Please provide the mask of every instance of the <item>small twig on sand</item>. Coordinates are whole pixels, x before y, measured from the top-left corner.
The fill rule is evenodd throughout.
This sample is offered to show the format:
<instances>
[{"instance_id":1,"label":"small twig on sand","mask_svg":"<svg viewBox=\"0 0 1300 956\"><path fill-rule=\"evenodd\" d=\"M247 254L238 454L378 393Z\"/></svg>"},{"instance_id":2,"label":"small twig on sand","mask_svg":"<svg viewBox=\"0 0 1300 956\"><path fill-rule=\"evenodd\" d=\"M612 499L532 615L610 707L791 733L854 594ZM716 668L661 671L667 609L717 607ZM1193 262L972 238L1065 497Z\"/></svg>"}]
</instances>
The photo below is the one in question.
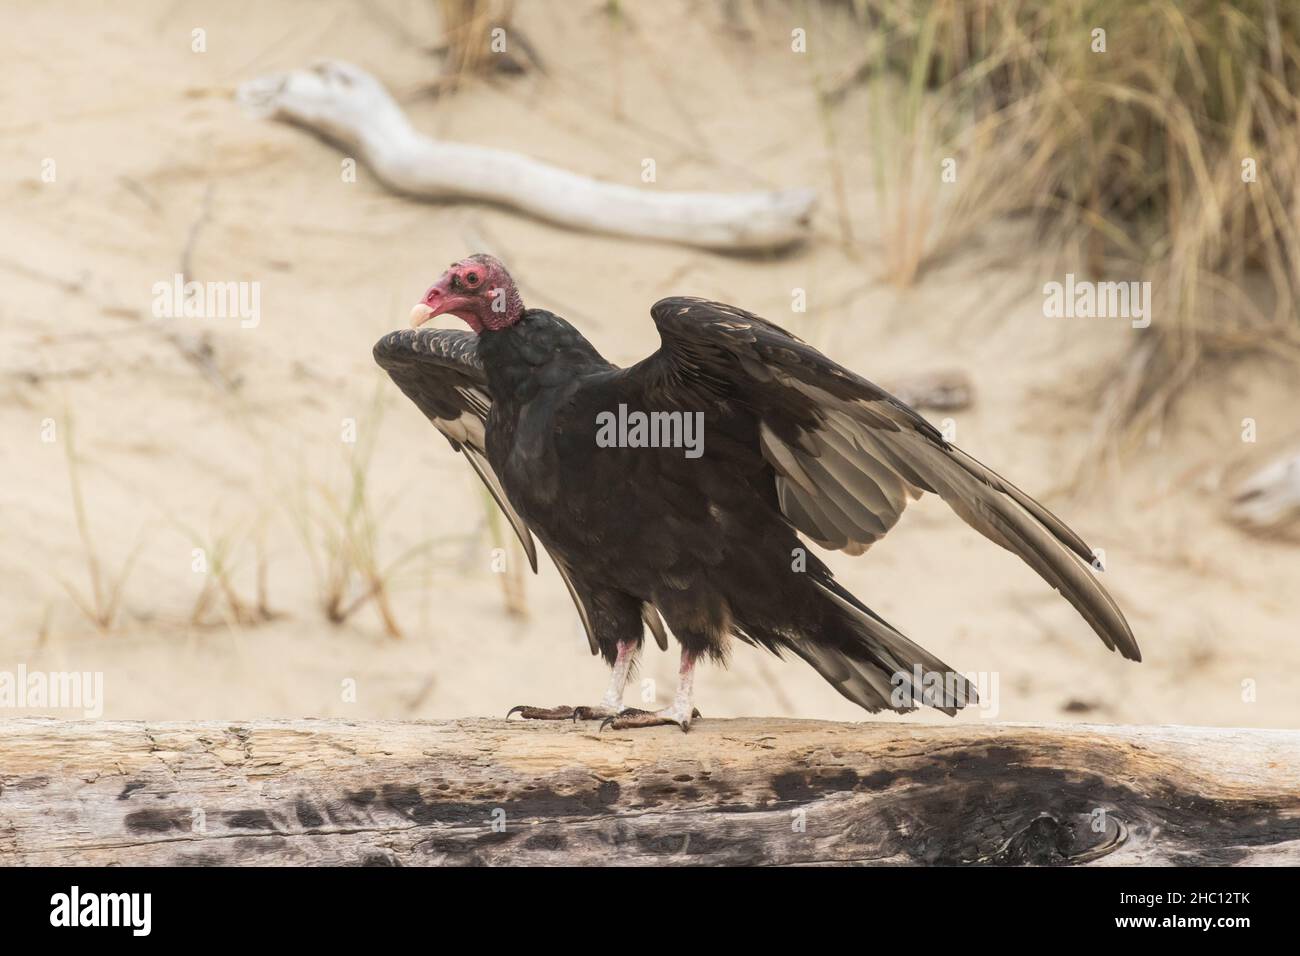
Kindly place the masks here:
<instances>
[{"instance_id":1,"label":"small twig on sand","mask_svg":"<svg viewBox=\"0 0 1300 956\"><path fill-rule=\"evenodd\" d=\"M207 333L194 334L168 329L163 335L188 361L201 371L208 380L222 389L232 391L238 386L238 382L227 376L219 367L215 358L215 350ZM210 183L205 191L200 212L190 226L181 254L179 268L182 284L189 283L193 274L193 255L199 235L206 224L210 221L214 186Z\"/></svg>"},{"instance_id":2,"label":"small twig on sand","mask_svg":"<svg viewBox=\"0 0 1300 956\"><path fill-rule=\"evenodd\" d=\"M210 183L205 190L199 215L195 219L190 226L182 252L180 262L180 271L183 282L188 282L192 275L192 265L193 253L198 236L203 228L211 218L211 209L214 186Z\"/></svg>"}]
</instances>

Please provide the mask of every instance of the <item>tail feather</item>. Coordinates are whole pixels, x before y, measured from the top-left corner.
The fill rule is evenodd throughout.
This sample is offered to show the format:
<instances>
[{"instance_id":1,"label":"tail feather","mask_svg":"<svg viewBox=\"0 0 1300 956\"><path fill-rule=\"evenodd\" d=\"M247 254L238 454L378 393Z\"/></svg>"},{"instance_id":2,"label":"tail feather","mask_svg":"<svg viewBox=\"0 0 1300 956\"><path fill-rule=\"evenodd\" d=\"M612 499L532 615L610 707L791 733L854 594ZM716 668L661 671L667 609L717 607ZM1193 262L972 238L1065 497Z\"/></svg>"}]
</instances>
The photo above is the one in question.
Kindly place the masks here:
<instances>
[{"instance_id":1,"label":"tail feather","mask_svg":"<svg viewBox=\"0 0 1300 956\"><path fill-rule=\"evenodd\" d=\"M885 709L910 713L921 703L950 714L979 699L973 686L960 674L896 630L833 579L815 582L829 600L824 625L816 635L784 642L842 695L872 713Z\"/></svg>"}]
</instances>

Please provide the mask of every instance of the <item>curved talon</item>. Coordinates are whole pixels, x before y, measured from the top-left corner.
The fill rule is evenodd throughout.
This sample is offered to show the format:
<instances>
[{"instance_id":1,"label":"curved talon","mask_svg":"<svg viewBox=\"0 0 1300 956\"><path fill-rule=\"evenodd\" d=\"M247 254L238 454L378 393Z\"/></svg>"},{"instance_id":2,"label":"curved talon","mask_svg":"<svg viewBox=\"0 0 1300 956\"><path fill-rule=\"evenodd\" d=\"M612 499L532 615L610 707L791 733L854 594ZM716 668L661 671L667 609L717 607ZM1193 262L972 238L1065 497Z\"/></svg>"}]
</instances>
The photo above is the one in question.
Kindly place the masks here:
<instances>
[{"instance_id":1,"label":"curved talon","mask_svg":"<svg viewBox=\"0 0 1300 956\"><path fill-rule=\"evenodd\" d=\"M608 726L625 717L632 716L642 716L649 715L649 712L633 708L624 708L617 713L605 718L602 722L598 732L603 730ZM614 729L622 729L619 726Z\"/></svg>"},{"instance_id":2,"label":"curved talon","mask_svg":"<svg viewBox=\"0 0 1300 956\"><path fill-rule=\"evenodd\" d=\"M508 713L506 719L515 713L520 713L524 720L559 720L568 719L574 714L574 708L564 705L549 708L524 705L520 705L511 709Z\"/></svg>"},{"instance_id":3,"label":"curved talon","mask_svg":"<svg viewBox=\"0 0 1300 956\"><path fill-rule=\"evenodd\" d=\"M601 732L608 726L612 726L614 730L631 729L671 725L679 727L684 734L690 731L690 721L700 716L698 710L693 710L691 718L684 720L678 720L664 711L653 712L632 708L625 708L616 715L605 719L600 726Z\"/></svg>"}]
</instances>

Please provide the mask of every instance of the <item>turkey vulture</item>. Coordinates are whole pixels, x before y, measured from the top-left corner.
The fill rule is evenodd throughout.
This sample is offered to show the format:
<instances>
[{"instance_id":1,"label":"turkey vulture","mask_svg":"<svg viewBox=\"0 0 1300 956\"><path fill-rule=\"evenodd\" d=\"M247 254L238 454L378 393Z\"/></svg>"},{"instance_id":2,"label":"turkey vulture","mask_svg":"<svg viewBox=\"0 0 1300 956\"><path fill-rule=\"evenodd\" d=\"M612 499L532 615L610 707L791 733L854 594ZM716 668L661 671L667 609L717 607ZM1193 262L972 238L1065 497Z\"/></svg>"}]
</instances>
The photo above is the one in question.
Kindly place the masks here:
<instances>
[{"instance_id":1,"label":"turkey vulture","mask_svg":"<svg viewBox=\"0 0 1300 956\"><path fill-rule=\"evenodd\" d=\"M590 644L613 668L608 690L598 706L514 707L526 719L601 719L617 728L672 724L688 729L693 715L693 668L702 656L725 662L730 637L805 660L843 695L869 711L909 711L922 702L950 714L976 698L966 681L847 591L802 540L859 555L893 527L910 499L933 492L985 537L1018 555L1076 608L1108 648L1140 661L1139 649L1121 611L1091 573L1092 552L1077 534L1039 503L949 442L914 410L767 320L726 304L688 297L661 298L650 310L663 344L654 354L626 369L607 362L573 325L548 311L527 308L502 262L481 253L452 264L411 313L412 328L387 334L374 347L375 360L473 467L506 515L536 571L535 535L550 555L573 598ZM667 648L664 620L681 646L679 685L671 707L653 713L622 707L623 689L648 629ZM472 331L420 328L430 317L447 313L461 317Z\"/></svg>"}]
</instances>

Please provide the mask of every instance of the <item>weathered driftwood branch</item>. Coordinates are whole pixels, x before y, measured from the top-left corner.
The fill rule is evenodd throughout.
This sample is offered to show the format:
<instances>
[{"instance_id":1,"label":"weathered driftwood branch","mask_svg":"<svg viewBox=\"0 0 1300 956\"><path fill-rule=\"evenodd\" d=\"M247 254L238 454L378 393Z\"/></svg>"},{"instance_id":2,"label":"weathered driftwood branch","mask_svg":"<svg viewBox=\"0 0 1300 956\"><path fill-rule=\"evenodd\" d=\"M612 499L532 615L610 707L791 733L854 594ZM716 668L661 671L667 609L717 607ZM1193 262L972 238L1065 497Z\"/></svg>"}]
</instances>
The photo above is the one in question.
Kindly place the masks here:
<instances>
[{"instance_id":1,"label":"weathered driftwood branch","mask_svg":"<svg viewBox=\"0 0 1300 956\"><path fill-rule=\"evenodd\" d=\"M1300 526L1300 450L1293 451L1278 457L1253 473L1233 489L1229 506L1229 516L1248 530L1263 534L1294 535Z\"/></svg>"},{"instance_id":2,"label":"weathered driftwood branch","mask_svg":"<svg viewBox=\"0 0 1300 956\"><path fill-rule=\"evenodd\" d=\"M397 192L430 199L471 198L504 204L553 222L579 229L662 240L715 249L757 250L781 247L805 238L816 196L812 189L738 193L682 192L636 188L597 181L507 150L435 140L417 132L380 82L356 66L338 61L323 61L310 68L261 77L241 85L236 98L252 113L294 123L317 133L361 157L384 185Z\"/></svg>"},{"instance_id":3,"label":"weathered driftwood branch","mask_svg":"<svg viewBox=\"0 0 1300 956\"><path fill-rule=\"evenodd\" d=\"M1300 732L1162 727L852 724L767 719L701 720L685 736L674 728L598 733L594 723L264 721L225 723L60 722L32 718L0 722L0 864L352 864L569 863L590 864L1001 863L1300 863Z\"/></svg>"}]
</instances>

